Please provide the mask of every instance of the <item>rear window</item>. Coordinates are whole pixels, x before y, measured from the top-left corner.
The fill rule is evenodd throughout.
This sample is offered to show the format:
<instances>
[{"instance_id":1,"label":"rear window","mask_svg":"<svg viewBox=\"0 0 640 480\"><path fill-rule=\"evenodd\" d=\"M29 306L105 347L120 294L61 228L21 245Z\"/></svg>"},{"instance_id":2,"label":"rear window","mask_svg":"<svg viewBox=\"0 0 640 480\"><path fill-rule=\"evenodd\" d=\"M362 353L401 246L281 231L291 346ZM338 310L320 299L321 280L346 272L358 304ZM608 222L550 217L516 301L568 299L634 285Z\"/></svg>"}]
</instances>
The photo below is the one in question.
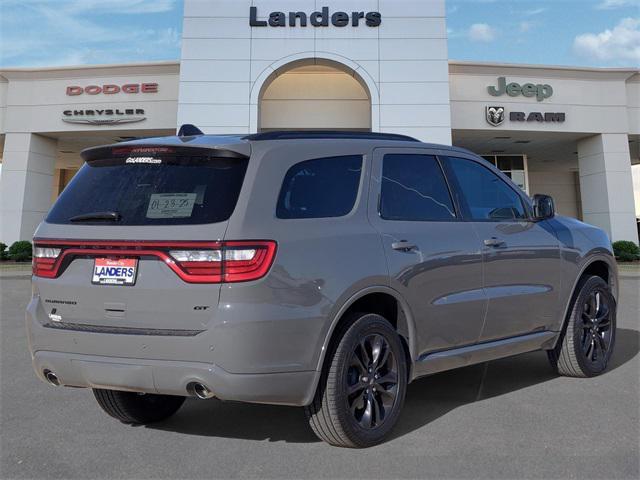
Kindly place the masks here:
<instances>
[{"instance_id":1,"label":"rear window","mask_svg":"<svg viewBox=\"0 0 640 480\"><path fill-rule=\"evenodd\" d=\"M339 156L310 160L299 163L290 168L285 177L280 193L277 208L277 217L283 219L323 218L345 216L353 209L359 189L362 167L362 156Z\"/></svg>"},{"instance_id":2,"label":"rear window","mask_svg":"<svg viewBox=\"0 0 640 480\"><path fill-rule=\"evenodd\" d=\"M248 159L240 158L223 158L181 153L167 154L148 156L133 155L88 161L80 170L63 192L48 215L46 221L55 224L144 225L188 225L214 223L228 220L236 205L247 167Z\"/></svg>"}]
</instances>

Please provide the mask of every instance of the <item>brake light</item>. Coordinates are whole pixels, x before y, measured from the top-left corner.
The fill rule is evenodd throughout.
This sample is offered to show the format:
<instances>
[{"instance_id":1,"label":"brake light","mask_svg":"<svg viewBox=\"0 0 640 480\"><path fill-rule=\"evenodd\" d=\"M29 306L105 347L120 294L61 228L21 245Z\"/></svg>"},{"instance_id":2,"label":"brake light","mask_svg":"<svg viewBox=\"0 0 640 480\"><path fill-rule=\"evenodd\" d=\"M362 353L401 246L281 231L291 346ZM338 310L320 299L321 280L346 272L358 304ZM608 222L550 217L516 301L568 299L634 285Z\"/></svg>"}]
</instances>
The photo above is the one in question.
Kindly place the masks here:
<instances>
[{"instance_id":1,"label":"brake light","mask_svg":"<svg viewBox=\"0 0 640 480\"><path fill-rule=\"evenodd\" d=\"M198 276L203 275L219 277L215 282L227 282L231 283L255 280L263 277L268 271L274 259L276 247L275 241L261 241L259 242L225 242L221 244L220 249L210 250L172 250L168 252L179 267L190 275Z\"/></svg>"},{"instance_id":2,"label":"brake light","mask_svg":"<svg viewBox=\"0 0 640 480\"><path fill-rule=\"evenodd\" d=\"M256 280L265 276L273 263L276 251L276 243L272 241L193 242L189 241L124 241L54 240L34 239L33 275L46 278L57 278L76 257L89 258L101 257L116 258L154 258L163 262L186 283L232 283Z\"/></svg>"},{"instance_id":3,"label":"brake light","mask_svg":"<svg viewBox=\"0 0 640 480\"><path fill-rule=\"evenodd\" d=\"M34 246L33 250L32 271L34 275L47 278L53 278L57 275L56 263L62 249L58 248L42 247Z\"/></svg>"}]
</instances>

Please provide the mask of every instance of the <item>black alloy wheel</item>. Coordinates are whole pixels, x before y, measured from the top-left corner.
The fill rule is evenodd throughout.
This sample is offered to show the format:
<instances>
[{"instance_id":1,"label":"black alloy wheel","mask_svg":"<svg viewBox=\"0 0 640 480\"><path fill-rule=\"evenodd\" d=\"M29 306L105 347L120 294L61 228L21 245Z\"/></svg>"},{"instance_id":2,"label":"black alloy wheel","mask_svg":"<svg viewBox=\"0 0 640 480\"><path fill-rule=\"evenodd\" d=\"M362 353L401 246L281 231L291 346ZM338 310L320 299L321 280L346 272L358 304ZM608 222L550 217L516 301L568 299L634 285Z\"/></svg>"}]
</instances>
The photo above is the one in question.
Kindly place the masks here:
<instances>
[{"instance_id":1,"label":"black alloy wheel","mask_svg":"<svg viewBox=\"0 0 640 480\"><path fill-rule=\"evenodd\" d=\"M395 405L398 392L398 363L387 340L379 334L373 334L361 339L354 347L351 357L347 381L347 398L349 410L359 425L363 428L369 429L378 427L385 421Z\"/></svg>"},{"instance_id":2,"label":"black alloy wheel","mask_svg":"<svg viewBox=\"0 0 640 480\"><path fill-rule=\"evenodd\" d=\"M408 379L408 355L403 339L389 321L380 315L371 313L352 313L333 336L337 340L330 346L314 400L305 410L310 426L319 438L334 446L361 448L373 446L381 443L387 438L398 421L404 401Z\"/></svg>"},{"instance_id":3,"label":"black alloy wheel","mask_svg":"<svg viewBox=\"0 0 640 480\"><path fill-rule=\"evenodd\" d=\"M555 348L547 353L553 367L562 375L576 377L591 377L602 374L606 370L615 346L616 326L616 301L607 282L598 276L585 276L578 283L574 300L563 331Z\"/></svg>"},{"instance_id":4,"label":"black alloy wheel","mask_svg":"<svg viewBox=\"0 0 640 480\"><path fill-rule=\"evenodd\" d=\"M599 289L594 289L588 296L582 308L582 333L580 341L581 350L587 361L593 364L597 368L602 369L607 366L602 364L607 360L613 336L611 316L611 307L609 304L609 295L604 293Z\"/></svg>"}]
</instances>

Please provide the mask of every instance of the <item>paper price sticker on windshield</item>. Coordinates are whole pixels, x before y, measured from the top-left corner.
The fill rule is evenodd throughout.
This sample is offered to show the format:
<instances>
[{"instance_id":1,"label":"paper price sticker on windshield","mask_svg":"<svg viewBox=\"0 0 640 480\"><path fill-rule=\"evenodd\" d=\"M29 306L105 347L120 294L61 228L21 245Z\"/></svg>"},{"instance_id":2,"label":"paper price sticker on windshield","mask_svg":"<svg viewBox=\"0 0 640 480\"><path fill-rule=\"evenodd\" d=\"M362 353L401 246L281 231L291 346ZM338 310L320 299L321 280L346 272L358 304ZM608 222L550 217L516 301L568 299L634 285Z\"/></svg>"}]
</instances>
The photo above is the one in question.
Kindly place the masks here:
<instances>
[{"instance_id":1,"label":"paper price sticker on windshield","mask_svg":"<svg viewBox=\"0 0 640 480\"><path fill-rule=\"evenodd\" d=\"M149 205L147 210L146 217L152 219L179 218L191 217L197 194L195 193L164 193L162 194L152 194L150 198Z\"/></svg>"}]
</instances>

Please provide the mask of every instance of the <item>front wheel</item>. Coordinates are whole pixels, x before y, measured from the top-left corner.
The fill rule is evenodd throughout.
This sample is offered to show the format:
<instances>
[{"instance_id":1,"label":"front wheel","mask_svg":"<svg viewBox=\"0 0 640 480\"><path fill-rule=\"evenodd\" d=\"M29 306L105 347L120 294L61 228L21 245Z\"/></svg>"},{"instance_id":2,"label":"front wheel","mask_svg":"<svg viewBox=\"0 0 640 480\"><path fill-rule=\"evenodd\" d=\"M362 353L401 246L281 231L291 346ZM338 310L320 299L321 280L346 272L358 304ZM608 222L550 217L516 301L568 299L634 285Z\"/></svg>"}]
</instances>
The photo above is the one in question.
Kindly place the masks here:
<instances>
[{"instance_id":1,"label":"front wheel","mask_svg":"<svg viewBox=\"0 0 640 480\"><path fill-rule=\"evenodd\" d=\"M185 401L185 397L155 394L147 394L99 389L93 389L94 395L100 407L108 414L124 423L137 424L146 424L164 420L175 414Z\"/></svg>"},{"instance_id":2,"label":"front wheel","mask_svg":"<svg viewBox=\"0 0 640 480\"><path fill-rule=\"evenodd\" d=\"M390 433L397 422L404 401L407 383L407 366L403 347L399 336L389 322L378 314L355 314L347 324L337 345L327 353L328 361L322 375L313 403L305 409L311 427L319 438L334 446L357 448L369 447L381 443Z\"/></svg>"},{"instance_id":3,"label":"front wheel","mask_svg":"<svg viewBox=\"0 0 640 480\"><path fill-rule=\"evenodd\" d=\"M603 373L606 369L615 345L616 323L616 303L608 285L601 277L592 276L581 279L564 334L555 350L548 352L549 359L560 375L575 377L592 377Z\"/></svg>"}]
</instances>

